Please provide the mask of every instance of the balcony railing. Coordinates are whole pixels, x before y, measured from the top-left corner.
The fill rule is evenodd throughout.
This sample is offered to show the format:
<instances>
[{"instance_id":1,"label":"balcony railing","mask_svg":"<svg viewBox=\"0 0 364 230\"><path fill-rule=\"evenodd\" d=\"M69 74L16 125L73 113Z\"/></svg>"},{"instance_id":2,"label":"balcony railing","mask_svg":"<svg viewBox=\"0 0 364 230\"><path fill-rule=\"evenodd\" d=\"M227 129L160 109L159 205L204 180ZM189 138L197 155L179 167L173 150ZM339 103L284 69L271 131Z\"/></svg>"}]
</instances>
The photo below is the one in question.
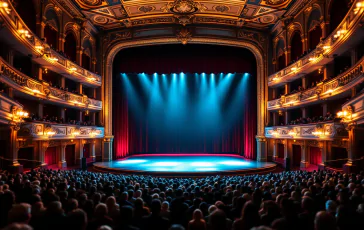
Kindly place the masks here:
<instances>
[{"instance_id":1,"label":"balcony railing","mask_svg":"<svg viewBox=\"0 0 364 230\"><path fill-rule=\"evenodd\" d=\"M327 140L331 140L337 137L346 137L347 134L342 124L331 122L326 123L305 124L299 125L283 126L265 127L265 135L267 138L288 139L312 139Z\"/></svg>"},{"instance_id":2,"label":"balcony railing","mask_svg":"<svg viewBox=\"0 0 364 230\"><path fill-rule=\"evenodd\" d=\"M102 102L98 100L88 98L86 95L81 95L75 94L62 90L49 86L49 84L45 82L40 82L27 76L7 63L0 56L0 76L2 76L0 80L18 91L34 97L43 99L54 103L58 103L69 107L89 109L90 110L102 110Z\"/></svg>"},{"instance_id":3,"label":"balcony railing","mask_svg":"<svg viewBox=\"0 0 364 230\"><path fill-rule=\"evenodd\" d=\"M302 74L306 74L311 72L315 70L317 66L321 66L331 61L328 57L334 54L338 54L342 53L346 51L343 46L349 39L355 40L356 42L361 43L360 36L352 36L361 26L364 13L364 8L360 7L359 9L356 4L362 1L360 0L355 0L351 8L348 12L346 16L337 28L324 40L318 45L316 49L294 63L272 75L268 79L268 85L271 86L279 85L299 78Z\"/></svg>"},{"instance_id":4,"label":"balcony railing","mask_svg":"<svg viewBox=\"0 0 364 230\"><path fill-rule=\"evenodd\" d=\"M18 109L22 109L23 107L23 106L12 99L8 97L3 93L0 93L0 123L7 124L12 120L13 116L13 109L17 108Z\"/></svg>"},{"instance_id":5,"label":"balcony railing","mask_svg":"<svg viewBox=\"0 0 364 230\"><path fill-rule=\"evenodd\" d=\"M35 140L43 140L74 139L85 139L104 138L104 127L88 126L80 126L64 124L50 124L34 122L29 123L25 123L21 128L18 133L18 137Z\"/></svg>"},{"instance_id":6,"label":"balcony railing","mask_svg":"<svg viewBox=\"0 0 364 230\"><path fill-rule=\"evenodd\" d=\"M364 80L363 76L364 64L364 56L358 63L343 73L336 77L326 82L321 83L314 87L304 91L295 93L287 96L282 96L281 98L269 101L268 102L268 110L275 110L283 108L295 108L295 107L325 99L338 95L349 90L354 86L360 83Z\"/></svg>"},{"instance_id":7,"label":"balcony railing","mask_svg":"<svg viewBox=\"0 0 364 230\"><path fill-rule=\"evenodd\" d=\"M19 51L27 55L30 53L36 58L32 59L39 64L47 66L47 68L64 76L68 78L72 79L76 81L82 82L87 85L94 86L101 86L101 76L91 72L81 67L53 50L32 32L25 24L17 13L11 2L7 0L2 0L8 3L8 11L4 8L0 8L0 17L4 23L6 27L17 40L22 43L27 50L25 50L21 47L15 46L16 49L19 48ZM46 49L49 52L45 52Z\"/></svg>"}]
</instances>

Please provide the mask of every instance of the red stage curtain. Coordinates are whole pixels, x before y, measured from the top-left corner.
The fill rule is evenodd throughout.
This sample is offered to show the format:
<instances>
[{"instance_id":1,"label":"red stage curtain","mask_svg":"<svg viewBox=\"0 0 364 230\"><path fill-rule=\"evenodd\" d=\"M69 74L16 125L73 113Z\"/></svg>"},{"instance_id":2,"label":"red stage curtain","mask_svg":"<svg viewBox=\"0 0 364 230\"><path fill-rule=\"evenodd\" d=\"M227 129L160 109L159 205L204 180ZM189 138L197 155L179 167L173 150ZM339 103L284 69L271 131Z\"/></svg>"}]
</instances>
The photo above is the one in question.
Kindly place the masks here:
<instances>
[{"instance_id":1,"label":"red stage curtain","mask_svg":"<svg viewBox=\"0 0 364 230\"><path fill-rule=\"evenodd\" d=\"M322 163L321 152L320 148L316 147L310 147L310 164L316 165L320 165L318 164Z\"/></svg>"},{"instance_id":2,"label":"red stage curtain","mask_svg":"<svg viewBox=\"0 0 364 230\"><path fill-rule=\"evenodd\" d=\"M119 54L114 61L113 98L113 122L114 144L114 158L121 158L134 153L150 153L163 152L178 153L182 152L199 153L238 153L250 159L255 159L256 145L255 139L257 126L256 79L256 64L254 55L246 50L232 47L203 46L191 45L186 46L174 45L166 45L164 46L156 46L127 49ZM233 73L235 72L252 74L250 78L253 82L244 90L243 95L245 102L242 104L244 113L239 122L233 129L221 134L214 140L195 141L188 149L178 137L171 143L162 143L163 139L157 135L151 136L148 131L148 124L130 116L129 106L127 99L122 91L122 81L120 73L157 73L161 74L178 73L183 71L185 73Z\"/></svg>"}]
</instances>

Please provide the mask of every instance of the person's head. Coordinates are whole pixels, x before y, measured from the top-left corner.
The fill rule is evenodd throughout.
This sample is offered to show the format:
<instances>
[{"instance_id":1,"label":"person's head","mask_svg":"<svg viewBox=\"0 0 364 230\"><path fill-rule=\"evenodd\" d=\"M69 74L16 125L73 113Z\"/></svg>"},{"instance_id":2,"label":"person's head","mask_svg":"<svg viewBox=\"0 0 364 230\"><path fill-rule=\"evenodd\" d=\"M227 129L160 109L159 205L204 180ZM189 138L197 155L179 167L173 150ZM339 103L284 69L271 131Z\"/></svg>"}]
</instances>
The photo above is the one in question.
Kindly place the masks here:
<instances>
[{"instance_id":1,"label":"person's head","mask_svg":"<svg viewBox=\"0 0 364 230\"><path fill-rule=\"evenodd\" d=\"M217 230L226 229L226 217L225 212L219 209L210 214L208 221L210 226L212 230Z\"/></svg>"},{"instance_id":2,"label":"person's head","mask_svg":"<svg viewBox=\"0 0 364 230\"><path fill-rule=\"evenodd\" d=\"M153 215L158 215L160 213L161 209L161 201L158 199L154 199L153 201L152 199L151 207L151 211Z\"/></svg>"},{"instance_id":3,"label":"person's head","mask_svg":"<svg viewBox=\"0 0 364 230\"><path fill-rule=\"evenodd\" d=\"M29 221L31 217L31 207L29 204L23 203L19 203L21 204L15 204L10 210L8 214L9 222L10 223L20 223L27 224Z\"/></svg>"},{"instance_id":4,"label":"person's head","mask_svg":"<svg viewBox=\"0 0 364 230\"><path fill-rule=\"evenodd\" d=\"M208 213L211 214L218 209L217 208L215 205L211 205L208 209Z\"/></svg>"},{"instance_id":5,"label":"person's head","mask_svg":"<svg viewBox=\"0 0 364 230\"><path fill-rule=\"evenodd\" d=\"M177 224L172 225L169 229L170 230L185 230L185 228L181 225Z\"/></svg>"},{"instance_id":6,"label":"person's head","mask_svg":"<svg viewBox=\"0 0 364 230\"><path fill-rule=\"evenodd\" d=\"M77 230L82 230L86 229L87 223L87 216L85 212L81 209L76 209L68 213L67 217L70 223L72 223L73 224L69 226L69 228Z\"/></svg>"},{"instance_id":7,"label":"person's head","mask_svg":"<svg viewBox=\"0 0 364 230\"><path fill-rule=\"evenodd\" d=\"M130 206L125 205L120 208L120 214L121 222L124 224L128 224L132 221L133 215L133 208Z\"/></svg>"},{"instance_id":8,"label":"person's head","mask_svg":"<svg viewBox=\"0 0 364 230\"><path fill-rule=\"evenodd\" d=\"M332 200L328 200L325 205L326 211L330 213L335 213L337 208L337 206L336 202Z\"/></svg>"},{"instance_id":9,"label":"person's head","mask_svg":"<svg viewBox=\"0 0 364 230\"><path fill-rule=\"evenodd\" d=\"M314 200L310 197L303 197L303 198L301 202L301 206L303 210L310 212L314 210Z\"/></svg>"},{"instance_id":10,"label":"person's head","mask_svg":"<svg viewBox=\"0 0 364 230\"><path fill-rule=\"evenodd\" d=\"M52 214L56 215L59 214L63 214L63 211L61 202L57 201L54 201L50 203L49 204L46 210L46 211L48 214Z\"/></svg>"},{"instance_id":11,"label":"person's head","mask_svg":"<svg viewBox=\"0 0 364 230\"><path fill-rule=\"evenodd\" d=\"M316 214L314 222L315 228L315 230L337 230L336 221L334 217L330 214L329 213L324 211L321 211Z\"/></svg>"},{"instance_id":12,"label":"person's head","mask_svg":"<svg viewBox=\"0 0 364 230\"><path fill-rule=\"evenodd\" d=\"M101 226L96 230L111 230L113 229L109 226L107 225L103 225Z\"/></svg>"},{"instance_id":13,"label":"person's head","mask_svg":"<svg viewBox=\"0 0 364 230\"><path fill-rule=\"evenodd\" d=\"M121 200L126 201L128 200L128 192L125 192L121 193Z\"/></svg>"},{"instance_id":14,"label":"person's head","mask_svg":"<svg viewBox=\"0 0 364 230\"><path fill-rule=\"evenodd\" d=\"M203 218L203 215L200 209L196 209L193 213L193 220L199 220Z\"/></svg>"},{"instance_id":15,"label":"person's head","mask_svg":"<svg viewBox=\"0 0 364 230\"><path fill-rule=\"evenodd\" d=\"M116 200L114 196L111 196L107 198L105 202L110 212L116 205Z\"/></svg>"},{"instance_id":16,"label":"person's head","mask_svg":"<svg viewBox=\"0 0 364 230\"><path fill-rule=\"evenodd\" d=\"M95 210L95 217L98 217L99 218L104 216L108 214L108 210L106 204L102 203L98 203L100 204L96 205Z\"/></svg>"},{"instance_id":17,"label":"person's head","mask_svg":"<svg viewBox=\"0 0 364 230\"><path fill-rule=\"evenodd\" d=\"M32 230L34 229L30 226L26 224L12 223L14 224L11 224L2 229L3 230Z\"/></svg>"},{"instance_id":18,"label":"person's head","mask_svg":"<svg viewBox=\"0 0 364 230\"><path fill-rule=\"evenodd\" d=\"M169 202L168 201L164 201L162 204L162 210L164 211L168 211L169 209Z\"/></svg>"}]
</instances>

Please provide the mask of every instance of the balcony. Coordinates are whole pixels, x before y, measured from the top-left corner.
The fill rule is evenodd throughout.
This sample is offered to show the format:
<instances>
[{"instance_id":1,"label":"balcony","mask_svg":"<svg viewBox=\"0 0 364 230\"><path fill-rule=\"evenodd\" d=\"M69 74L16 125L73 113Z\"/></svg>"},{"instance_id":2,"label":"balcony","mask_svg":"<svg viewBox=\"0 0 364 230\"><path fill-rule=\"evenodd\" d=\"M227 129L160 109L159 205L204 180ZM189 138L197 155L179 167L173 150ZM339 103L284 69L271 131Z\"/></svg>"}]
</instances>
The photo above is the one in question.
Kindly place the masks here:
<instances>
[{"instance_id":1,"label":"balcony","mask_svg":"<svg viewBox=\"0 0 364 230\"><path fill-rule=\"evenodd\" d=\"M54 140L71 139L69 140L78 139L85 139L104 138L104 127L88 126L80 126L64 124L52 124L44 123L32 122L30 123L25 123L21 128L18 133L18 137L35 140Z\"/></svg>"},{"instance_id":2,"label":"balcony","mask_svg":"<svg viewBox=\"0 0 364 230\"><path fill-rule=\"evenodd\" d=\"M7 63L0 56L0 80L16 90L27 97L31 97L46 100L54 104L59 104L64 105L67 107L79 108L100 111L102 108L102 103L101 101L88 98L86 95L81 95L75 94L49 86L49 84L45 82L40 82L27 76Z\"/></svg>"},{"instance_id":3,"label":"balcony","mask_svg":"<svg viewBox=\"0 0 364 230\"><path fill-rule=\"evenodd\" d=\"M281 98L269 101L268 102L268 111L283 109L291 109L299 107L310 103L312 104L317 103L321 100L333 98L342 94L349 91L352 87L360 83L364 80L363 76L364 62L364 56L358 63L343 73L336 77L328 81L320 83L317 86L304 91L288 95L289 96L282 96Z\"/></svg>"},{"instance_id":4,"label":"balcony","mask_svg":"<svg viewBox=\"0 0 364 230\"><path fill-rule=\"evenodd\" d=\"M316 49L294 63L272 75L268 79L268 86L275 87L282 85L286 82L291 82L305 75L317 70L317 66L322 66L332 61L333 60L332 56L335 54L339 55L345 52L354 45L359 44L362 40L364 32L361 28L364 11L363 7L358 8L356 4L362 1L356 0L346 16L339 26L324 40L318 45Z\"/></svg>"},{"instance_id":5,"label":"balcony","mask_svg":"<svg viewBox=\"0 0 364 230\"><path fill-rule=\"evenodd\" d=\"M33 61L55 72L75 81L80 82L88 86L93 87L101 86L101 76L91 72L81 67L54 51L31 31L22 20L10 2L11 1L4 1L8 3L8 10L5 8L0 8L0 21L3 21L4 28L0 31L0 35L7 43L9 45L13 47L25 55L31 54L33 57Z\"/></svg>"},{"instance_id":6,"label":"balcony","mask_svg":"<svg viewBox=\"0 0 364 230\"><path fill-rule=\"evenodd\" d=\"M8 97L3 93L0 93L0 123L4 124L8 124L9 122L13 120L13 111L15 108L22 109L23 107L22 105L16 102L12 99Z\"/></svg>"},{"instance_id":7,"label":"balcony","mask_svg":"<svg viewBox=\"0 0 364 230\"><path fill-rule=\"evenodd\" d=\"M347 137L347 134L342 124L338 123L330 122L325 123L306 124L300 125L285 126L265 127L265 135L267 138L286 139L294 139L327 140L332 140L338 137Z\"/></svg>"}]
</instances>

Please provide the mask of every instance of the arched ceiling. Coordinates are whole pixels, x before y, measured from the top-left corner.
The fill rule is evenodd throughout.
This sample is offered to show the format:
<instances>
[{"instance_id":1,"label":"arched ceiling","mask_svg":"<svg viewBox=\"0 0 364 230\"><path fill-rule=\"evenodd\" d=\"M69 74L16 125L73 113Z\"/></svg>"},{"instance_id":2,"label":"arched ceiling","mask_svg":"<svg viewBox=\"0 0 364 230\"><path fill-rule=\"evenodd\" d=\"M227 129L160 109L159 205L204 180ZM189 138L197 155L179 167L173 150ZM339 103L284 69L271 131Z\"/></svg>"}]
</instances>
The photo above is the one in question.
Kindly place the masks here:
<instances>
[{"instance_id":1,"label":"arched ceiling","mask_svg":"<svg viewBox=\"0 0 364 230\"><path fill-rule=\"evenodd\" d=\"M84 15L88 19L96 26L108 30L117 28L134 27L155 24L215 24L241 27L243 26L252 28L263 29L275 24L294 4L303 0L168 0L72 0L68 0L72 3L75 4Z\"/></svg>"}]
</instances>

